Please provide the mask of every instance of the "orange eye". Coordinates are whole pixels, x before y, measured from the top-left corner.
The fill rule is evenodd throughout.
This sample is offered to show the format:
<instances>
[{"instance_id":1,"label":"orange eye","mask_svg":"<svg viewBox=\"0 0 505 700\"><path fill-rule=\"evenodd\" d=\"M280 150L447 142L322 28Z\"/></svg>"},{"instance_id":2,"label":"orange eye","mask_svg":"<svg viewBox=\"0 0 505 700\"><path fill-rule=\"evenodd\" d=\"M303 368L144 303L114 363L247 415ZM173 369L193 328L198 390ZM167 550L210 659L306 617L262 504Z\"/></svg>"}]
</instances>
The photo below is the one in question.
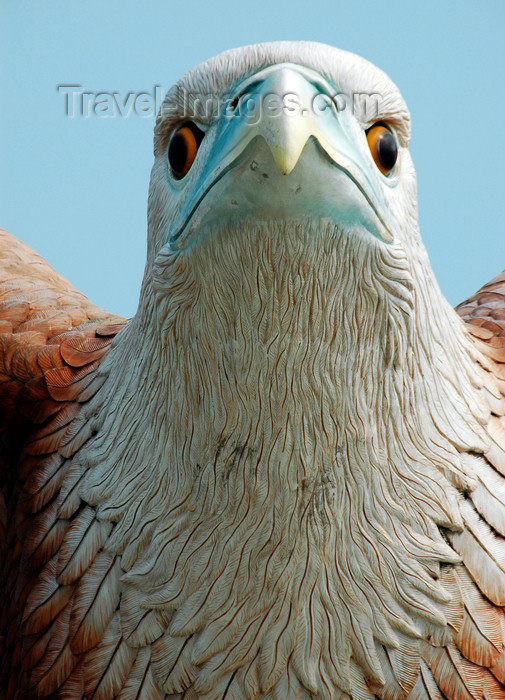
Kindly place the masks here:
<instances>
[{"instance_id":1,"label":"orange eye","mask_svg":"<svg viewBox=\"0 0 505 700\"><path fill-rule=\"evenodd\" d=\"M388 175L392 170L397 161L398 155L398 145L395 137L389 129L381 123L377 123L368 129L366 133L368 144L373 158L378 168L384 175Z\"/></svg>"},{"instance_id":2,"label":"orange eye","mask_svg":"<svg viewBox=\"0 0 505 700\"><path fill-rule=\"evenodd\" d=\"M168 148L168 160L174 176L178 179L182 179L190 169L194 161L201 142L205 133L192 122L188 122L175 131L170 141Z\"/></svg>"}]
</instances>

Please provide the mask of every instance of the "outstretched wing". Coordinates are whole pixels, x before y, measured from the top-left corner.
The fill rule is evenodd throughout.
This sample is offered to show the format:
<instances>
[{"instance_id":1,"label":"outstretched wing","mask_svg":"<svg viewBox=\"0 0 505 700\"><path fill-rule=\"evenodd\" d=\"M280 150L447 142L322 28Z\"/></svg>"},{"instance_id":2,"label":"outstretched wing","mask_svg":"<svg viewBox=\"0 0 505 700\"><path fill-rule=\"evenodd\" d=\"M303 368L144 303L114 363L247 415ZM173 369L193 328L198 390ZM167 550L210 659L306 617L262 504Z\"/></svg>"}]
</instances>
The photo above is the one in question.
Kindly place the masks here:
<instances>
[{"instance_id":1,"label":"outstretched wing","mask_svg":"<svg viewBox=\"0 0 505 700\"><path fill-rule=\"evenodd\" d=\"M499 700L505 697L505 432L504 405L498 393L489 400L495 403L487 428L492 442L484 455L473 454L467 456L475 476L475 484L462 500L461 509L466 529L461 533L446 533L450 543L462 558L462 563L443 572L446 585L453 595L450 625L453 629L453 639L442 643L435 639L423 644L423 657L420 676L409 699L434 698ZM480 363L494 378L494 384L505 398L505 272L489 282L471 298L456 307L480 352Z\"/></svg>"},{"instance_id":2,"label":"outstretched wing","mask_svg":"<svg viewBox=\"0 0 505 700\"><path fill-rule=\"evenodd\" d=\"M68 625L59 618L70 614L69 600L74 587L62 585L54 589L53 557L79 508L79 500L63 514L57 510L57 499L69 459L82 443L75 439L70 447L71 425L82 405L95 394L102 382L96 372L114 337L126 322L123 318L111 315L95 306L27 246L0 229L0 587L3 603L0 612L0 698L44 697L58 688L73 666L64 642ZM40 603L33 611L27 604L35 586L40 587L39 595L31 597Z\"/></svg>"}]
</instances>

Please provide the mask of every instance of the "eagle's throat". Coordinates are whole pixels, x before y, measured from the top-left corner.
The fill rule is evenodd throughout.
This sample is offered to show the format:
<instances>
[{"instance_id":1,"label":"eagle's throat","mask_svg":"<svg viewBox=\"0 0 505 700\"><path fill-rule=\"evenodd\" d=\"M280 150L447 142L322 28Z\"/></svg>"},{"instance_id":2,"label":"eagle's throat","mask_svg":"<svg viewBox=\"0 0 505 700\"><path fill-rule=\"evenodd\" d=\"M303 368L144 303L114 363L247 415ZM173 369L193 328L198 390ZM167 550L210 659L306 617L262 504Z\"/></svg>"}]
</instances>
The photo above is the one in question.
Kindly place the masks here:
<instances>
[{"instance_id":1,"label":"eagle's throat","mask_svg":"<svg viewBox=\"0 0 505 700\"><path fill-rule=\"evenodd\" d=\"M139 619L149 609L158 637L152 641L156 673L166 692L181 692L186 686L219 699L232 678L245 697L298 697L293 691L316 694L329 681L345 693L358 693L360 678L379 689L385 680L378 645L397 650L406 665L418 638L445 627L443 579L439 565L458 560L440 535L439 527L457 528L460 524L455 493L436 465L446 463L456 472L461 469L456 441L469 427L450 398L453 378L443 376L434 354L440 343L431 336L411 265L401 246L387 245L326 223L315 226L257 224L203 233L190 250L161 252L156 259L143 311L134 322L143 330L143 347L124 353L137 384L129 390L125 410L138 412L136 453L122 454L119 434L104 463L88 471L88 498L114 514L125 572L123 625L147 644L148 632L138 632ZM429 410L426 381L441 395L455 441L440 433L445 418ZM132 495L140 481L145 486L128 500L109 475L113 465Z\"/></svg>"}]
</instances>

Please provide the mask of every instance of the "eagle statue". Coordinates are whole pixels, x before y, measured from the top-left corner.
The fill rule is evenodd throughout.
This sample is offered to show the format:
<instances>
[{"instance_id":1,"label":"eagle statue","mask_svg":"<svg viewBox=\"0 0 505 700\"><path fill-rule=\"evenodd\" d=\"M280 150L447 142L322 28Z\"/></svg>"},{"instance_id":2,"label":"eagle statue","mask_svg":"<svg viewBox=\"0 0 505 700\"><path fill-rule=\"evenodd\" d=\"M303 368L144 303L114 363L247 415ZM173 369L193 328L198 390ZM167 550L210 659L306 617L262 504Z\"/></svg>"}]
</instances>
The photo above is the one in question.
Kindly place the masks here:
<instances>
[{"instance_id":1,"label":"eagle statue","mask_svg":"<svg viewBox=\"0 0 505 700\"><path fill-rule=\"evenodd\" d=\"M148 251L138 310L130 321L98 309L27 246L2 231L0 258L0 363L1 433L0 550L1 554L0 699L187 700L505 700L505 273L498 276L455 311L440 293L419 234L415 171L409 154L410 116L399 91L384 73L354 54L312 42L275 42L227 51L188 72L167 94L156 122L148 211Z\"/></svg>"}]
</instances>

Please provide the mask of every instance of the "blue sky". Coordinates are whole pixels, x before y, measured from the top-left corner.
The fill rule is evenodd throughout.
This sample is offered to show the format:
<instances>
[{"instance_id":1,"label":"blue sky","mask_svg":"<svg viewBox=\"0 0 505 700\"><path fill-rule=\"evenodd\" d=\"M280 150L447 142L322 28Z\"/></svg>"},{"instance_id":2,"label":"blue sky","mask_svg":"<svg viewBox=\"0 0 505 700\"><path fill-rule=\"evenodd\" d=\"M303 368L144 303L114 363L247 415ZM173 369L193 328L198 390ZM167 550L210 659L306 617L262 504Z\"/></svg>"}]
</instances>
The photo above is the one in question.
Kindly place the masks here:
<instances>
[{"instance_id":1,"label":"blue sky","mask_svg":"<svg viewBox=\"0 0 505 700\"><path fill-rule=\"evenodd\" d=\"M0 35L1 56L0 153L1 157L0 224L31 245L74 284L98 304L114 312L129 316L135 313L145 257L147 188L152 160L152 131L155 119L130 114L128 118L66 117L64 96L57 91L57 85L81 85L90 92L151 92L156 84L166 89L185 71L210 56L233 46L279 39L305 39L321 41L361 54L387 72L400 88L410 108L413 125L412 153L418 174L421 231L442 290L455 305L505 267L504 223L505 145L503 118L505 111L505 3L501 0L474 1L430 0L422 2L354 0L321 0L281 2L277 0L227 0L180 2L153 0L122 2L57 0L11 2L1 0Z\"/></svg>"}]
</instances>

